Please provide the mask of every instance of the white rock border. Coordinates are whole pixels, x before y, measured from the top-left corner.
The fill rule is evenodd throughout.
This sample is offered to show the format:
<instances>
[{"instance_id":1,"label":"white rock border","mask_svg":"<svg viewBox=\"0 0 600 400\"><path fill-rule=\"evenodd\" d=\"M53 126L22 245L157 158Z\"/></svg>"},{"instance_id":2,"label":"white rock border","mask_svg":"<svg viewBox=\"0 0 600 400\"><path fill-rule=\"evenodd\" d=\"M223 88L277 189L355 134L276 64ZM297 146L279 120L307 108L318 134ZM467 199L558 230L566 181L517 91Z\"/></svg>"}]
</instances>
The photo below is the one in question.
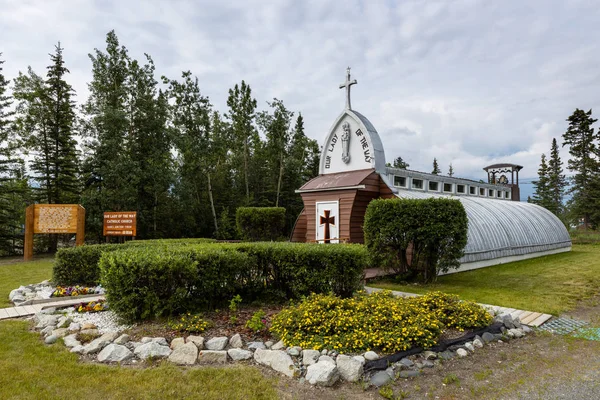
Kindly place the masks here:
<instances>
[{"instance_id":1,"label":"white rock border","mask_svg":"<svg viewBox=\"0 0 600 400\"><path fill-rule=\"evenodd\" d=\"M244 344L239 334L235 334L230 337L215 337L208 340L200 336L176 337L170 343L163 337L143 337L140 342L131 341L129 335L119 333L122 329L102 332L95 326L86 321L86 313L74 323L68 314L54 314L46 310L33 316L35 329L39 331L46 344L53 344L61 338L63 343L71 352L86 356L97 362L133 364L150 359L164 359L178 365L222 364L228 362L251 361L268 367L291 378L298 378L311 384L328 387L340 381L355 382L361 381L379 387L399 378L409 378L418 376L424 368L433 368L444 360L456 357L468 357L486 344L493 344L523 337L532 330L507 314L495 318L494 322L502 322L501 334L484 333L482 337L476 336L473 340L460 345L450 346L446 351L440 352L425 351L417 355L404 358L388 367L385 371L372 371L364 374L364 364L370 360L376 360L381 357L371 350L361 355L344 355L335 351L303 349L297 346L286 348L282 341L276 343L255 341ZM101 336L84 345L78 342L76 334L80 332L87 333L95 333ZM87 314L87 317L110 312L109 311Z\"/></svg>"}]
</instances>

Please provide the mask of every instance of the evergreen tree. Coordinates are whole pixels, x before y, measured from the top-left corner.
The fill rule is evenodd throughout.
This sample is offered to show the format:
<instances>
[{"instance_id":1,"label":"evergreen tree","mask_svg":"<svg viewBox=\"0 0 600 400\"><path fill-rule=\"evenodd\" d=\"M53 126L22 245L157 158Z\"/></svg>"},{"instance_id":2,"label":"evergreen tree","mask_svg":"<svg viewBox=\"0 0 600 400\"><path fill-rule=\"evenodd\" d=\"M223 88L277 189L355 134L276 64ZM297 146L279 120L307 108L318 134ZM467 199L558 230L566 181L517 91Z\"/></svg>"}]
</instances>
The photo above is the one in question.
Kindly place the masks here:
<instances>
[{"instance_id":1,"label":"evergreen tree","mask_svg":"<svg viewBox=\"0 0 600 400\"><path fill-rule=\"evenodd\" d=\"M389 163L386 163L386 166L396 168L402 169L406 169L410 167L410 165L403 160L402 157L397 157L396 159L395 157L393 164Z\"/></svg>"},{"instance_id":2,"label":"evergreen tree","mask_svg":"<svg viewBox=\"0 0 600 400\"><path fill-rule=\"evenodd\" d=\"M102 216L104 211L127 211L136 210L137 196L136 189L137 183L131 184L138 178L132 175L135 170L129 147L129 135L128 80L130 59L124 46L120 46L115 31L107 33L106 44L106 53L95 48L95 53L88 55L92 62L92 80L88 85L90 94L83 108L85 117L84 132L86 139L85 147L84 176L85 189L81 200L86 210L86 230L98 240L102 240Z\"/></svg>"},{"instance_id":3,"label":"evergreen tree","mask_svg":"<svg viewBox=\"0 0 600 400\"><path fill-rule=\"evenodd\" d=\"M226 115L231 125L235 146L232 150L234 151L239 164L241 165L241 176L236 177L236 182L240 180L244 182L245 193L246 197L246 203L250 204L251 200L250 191L250 183L249 170L253 153L260 141L258 134L254 126L254 121L257 104L256 100L252 96L250 86L242 80L240 85L236 84L233 89L229 89L229 96L227 102L230 111Z\"/></svg>"},{"instance_id":4,"label":"evergreen tree","mask_svg":"<svg viewBox=\"0 0 600 400\"><path fill-rule=\"evenodd\" d=\"M549 172L545 154L542 154L540 166L538 170L538 180L532 182L534 187L534 191L533 196L531 202L547 209L550 205L549 177Z\"/></svg>"},{"instance_id":5,"label":"evergreen tree","mask_svg":"<svg viewBox=\"0 0 600 400\"><path fill-rule=\"evenodd\" d=\"M454 172L453 168L452 163L449 164L448 175L449 177L453 177L454 176Z\"/></svg>"},{"instance_id":6,"label":"evergreen tree","mask_svg":"<svg viewBox=\"0 0 600 400\"><path fill-rule=\"evenodd\" d=\"M563 212L563 199L566 186L566 178L563 172L562 163L559 153L558 145L555 137L553 138L551 147L550 158L548 162L548 179L547 183L548 193L548 209L556 215L561 216Z\"/></svg>"},{"instance_id":7,"label":"evergreen tree","mask_svg":"<svg viewBox=\"0 0 600 400\"><path fill-rule=\"evenodd\" d=\"M24 166L18 150L20 144L17 138L13 123L14 112L11 108L12 100L7 92L10 81L5 78L2 72L4 60L0 60L0 255L14 254L22 241L21 227L24 215L24 205L28 203L25 198L29 188L24 173Z\"/></svg>"},{"instance_id":8,"label":"evergreen tree","mask_svg":"<svg viewBox=\"0 0 600 400\"><path fill-rule=\"evenodd\" d=\"M440 167L439 169L438 163L436 158L434 158L433 163L433 169L431 173L434 175L439 175L441 172Z\"/></svg>"},{"instance_id":9,"label":"evergreen tree","mask_svg":"<svg viewBox=\"0 0 600 400\"><path fill-rule=\"evenodd\" d=\"M572 115L567 119L569 126L567 130L563 135L563 145L569 145L569 153L572 155L568 162L568 170L575 172L571 180L572 185L569 191L572 195L570 202L572 212L579 217L583 217L584 225L586 228L592 223L591 218L592 214L595 214L595 205L596 189L592 182L599 179L598 163L597 158L598 149L597 144L598 134L592 126L597 120L592 117L592 109L586 112L577 108Z\"/></svg>"}]
</instances>

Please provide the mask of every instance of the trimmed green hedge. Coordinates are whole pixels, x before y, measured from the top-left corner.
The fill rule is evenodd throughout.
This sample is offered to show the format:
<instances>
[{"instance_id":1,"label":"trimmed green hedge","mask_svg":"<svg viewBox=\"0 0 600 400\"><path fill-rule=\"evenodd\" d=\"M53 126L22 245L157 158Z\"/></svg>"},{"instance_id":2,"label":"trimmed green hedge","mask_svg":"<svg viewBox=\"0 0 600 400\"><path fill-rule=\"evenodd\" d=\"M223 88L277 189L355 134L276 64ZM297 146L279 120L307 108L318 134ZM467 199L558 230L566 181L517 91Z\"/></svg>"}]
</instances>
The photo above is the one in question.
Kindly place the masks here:
<instances>
[{"instance_id":1,"label":"trimmed green hedge","mask_svg":"<svg viewBox=\"0 0 600 400\"><path fill-rule=\"evenodd\" d=\"M112 309L127 320L136 320L169 315L215 307L224 304L237 294L241 295L244 301L294 299L313 293L325 293L330 292L347 297L359 288L368 255L362 245L327 245L291 243L244 243L239 244L214 244L175 246L170 248L144 247L130 247L117 251L104 253L100 260L101 281L107 292L107 297Z\"/></svg>"},{"instance_id":2,"label":"trimmed green hedge","mask_svg":"<svg viewBox=\"0 0 600 400\"><path fill-rule=\"evenodd\" d=\"M459 260L464 254L464 248L467 242L468 218L460 201L446 198L412 199L397 199L374 199L367 207L364 224L365 242L374 264L410 275L419 275L424 282L433 280L439 272L446 272L452 268L458 268L460 264Z\"/></svg>"},{"instance_id":3,"label":"trimmed green hedge","mask_svg":"<svg viewBox=\"0 0 600 400\"><path fill-rule=\"evenodd\" d=\"M165 239L128 241L123 244L111 244L87 245L76 247L60 249L55 256L55 262L53 268L53 282L60 285L74 285L78 284L93 285L97 285L100 280L100 273L98 265L99 260L103 252L112 251L129 247L140 247L157 246L162 248L167 247L216 242L214 239L196 238L187 238L185 239Z\"/></svg>"},{"instance_id":4,"label":"trimmed green hedge","mask_svg":"<svg viewBox=\"0 0 600 400\"><path fill-rule=\"evenodd\" d=\"M261 241L276 241L284 239L285 215L285 208L281 207L239 207L236 211L236 223L239 234L243 240L256 242Z\"/></svg>"},{"instance_id":5,"label":"trimmed green hedge","mask_svg":"<svg viewBox=\"0 0 600 400\"><path fill-rule=\"evenodd\" d=\"M53 269L53 282L58 285L74 285L79 284L93 286L98 284L100 280L100 273L98 265L101 255L105 252L111 252L125 247L124 245L116 244L104 244L102 245L87 245L76 247L59 249L56 254Z\"/></svg>"}]
</instances>

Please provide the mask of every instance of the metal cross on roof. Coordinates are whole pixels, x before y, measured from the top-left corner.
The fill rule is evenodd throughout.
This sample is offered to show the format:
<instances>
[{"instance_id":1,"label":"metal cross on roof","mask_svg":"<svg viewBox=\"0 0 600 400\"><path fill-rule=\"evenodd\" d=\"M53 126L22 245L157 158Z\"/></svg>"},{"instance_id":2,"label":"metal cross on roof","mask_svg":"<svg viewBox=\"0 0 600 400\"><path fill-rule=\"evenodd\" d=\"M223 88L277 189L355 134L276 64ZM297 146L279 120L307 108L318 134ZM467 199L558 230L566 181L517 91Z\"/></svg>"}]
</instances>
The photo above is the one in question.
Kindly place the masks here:
<instances>
[{"instance_id":1,"label":"metal cross on roof","mask_svg":"<svg viewBox=\"0 0 600 400\"><path fill-rule=\"evenodd\" d=\"M346 82L342 84L340 84L339 88L342 89L342 88L346 88L346 109L351 109L350 89L351 85L357 84L357 80L356 79L352 80L350 78L350 67L347 68L347 73Z\"/></svg>"}]
</instances>

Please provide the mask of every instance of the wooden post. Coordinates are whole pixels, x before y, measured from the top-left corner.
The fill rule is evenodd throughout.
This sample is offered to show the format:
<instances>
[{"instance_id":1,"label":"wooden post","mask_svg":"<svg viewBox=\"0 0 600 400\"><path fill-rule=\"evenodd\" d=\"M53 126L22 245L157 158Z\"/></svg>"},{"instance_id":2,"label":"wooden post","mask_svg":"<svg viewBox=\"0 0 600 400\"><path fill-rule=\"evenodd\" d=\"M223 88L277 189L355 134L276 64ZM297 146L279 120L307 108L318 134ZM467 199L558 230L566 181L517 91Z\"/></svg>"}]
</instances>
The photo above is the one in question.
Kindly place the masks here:
<instances>
[{"instance_id":1,"label":"wooden post","mask_svg":"<svg viewBox=\"0 0 600 400\"><path fill-rule=\"evenodd\" d=\"M24 260L28 261L32 260L33 256L33 246L34 224L34 205L31 205L26 208L25 232L24 251L23 249L24 256Z\"/></svg>"},{"instance_id":2,"label":"wooden post","mask_svg":"<svg viewBox=\"0 0 600 400\"><path fill-rule=\"evenodd\" d=\"M85 208L84 208L80 205L78 205L77 215L77 219L76 242L76 246L80 246L84 245L85 237Z\"/></svg>"}]
</instances>

